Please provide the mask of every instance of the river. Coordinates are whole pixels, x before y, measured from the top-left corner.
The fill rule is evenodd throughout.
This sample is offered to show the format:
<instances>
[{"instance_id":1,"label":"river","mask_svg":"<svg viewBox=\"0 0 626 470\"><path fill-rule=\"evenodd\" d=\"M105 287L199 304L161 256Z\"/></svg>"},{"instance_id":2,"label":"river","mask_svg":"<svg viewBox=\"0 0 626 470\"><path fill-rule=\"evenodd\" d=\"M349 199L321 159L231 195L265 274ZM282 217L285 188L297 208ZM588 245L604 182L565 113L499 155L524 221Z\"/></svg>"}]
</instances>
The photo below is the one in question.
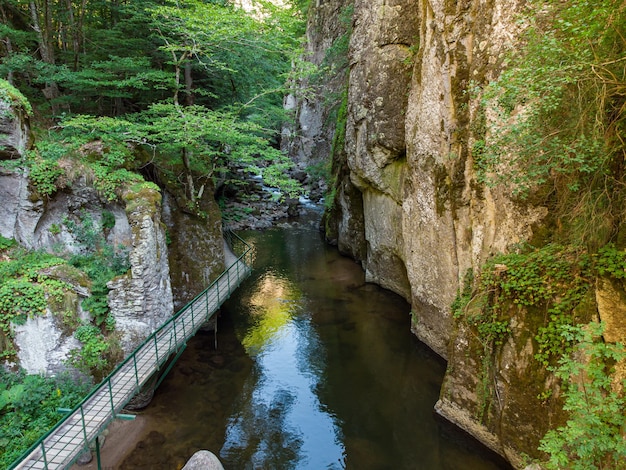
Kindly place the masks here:
<instances>
[{"instance_id":1,"label":"river","mask_svg":"<svg viewBox=\"0 0 626 470\"><path fill-rule=\"evenodd\" d=\"M507 467L495 460L476 443L433 415L446 364L410 333L410 307L401 297L365 282L362 267L323 243L313 221L260 232L243 232L243 237L256 246L257 256L254 273L223 307L219 319L218 333L199 332L154 395L154 400L141 414L147 423L139 442L120 467L126 469L179 469L196 450L207 449L218 455L227 469L408 469L493 470Z\"/></svg>"}]
</instances>

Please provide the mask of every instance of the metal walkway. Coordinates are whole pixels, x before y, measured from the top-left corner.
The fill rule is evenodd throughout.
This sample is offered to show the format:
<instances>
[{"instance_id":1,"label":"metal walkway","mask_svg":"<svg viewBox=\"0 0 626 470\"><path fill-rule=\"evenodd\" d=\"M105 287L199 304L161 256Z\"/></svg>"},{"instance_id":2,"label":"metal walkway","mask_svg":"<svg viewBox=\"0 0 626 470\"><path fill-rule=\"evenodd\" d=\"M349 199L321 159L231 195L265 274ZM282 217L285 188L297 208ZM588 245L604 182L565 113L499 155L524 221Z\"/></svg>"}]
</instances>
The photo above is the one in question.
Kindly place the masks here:
<instances>
[{"instance_id":1,"label":"metal walkway","mask_svg":"<svg viewBox=\"0 0 626 470\"><path fill-rule=\"evenodd\" d=\"M229 243L237 253L235 244L242 248L243 253L206 289L151 335L139 346L77 406L71 411L51 430L37 442L17 461L11 465L10 469L64 469L69 467L75 460L97 437L150 378L154 373L160 369L172 354L180 350L204 323L208 321L235 289L250 275L253 258L253 250L235 234Z\"/></svg>"}]
</instances>

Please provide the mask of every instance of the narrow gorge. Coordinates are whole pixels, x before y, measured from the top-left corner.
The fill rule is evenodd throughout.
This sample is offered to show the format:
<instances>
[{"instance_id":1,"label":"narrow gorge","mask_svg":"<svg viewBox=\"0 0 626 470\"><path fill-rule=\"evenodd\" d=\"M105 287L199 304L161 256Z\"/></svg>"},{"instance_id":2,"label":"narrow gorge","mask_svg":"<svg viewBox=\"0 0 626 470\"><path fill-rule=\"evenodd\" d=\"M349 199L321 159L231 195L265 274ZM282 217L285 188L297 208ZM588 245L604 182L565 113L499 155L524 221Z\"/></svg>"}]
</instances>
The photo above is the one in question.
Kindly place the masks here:
<instances>
[{"instance_id":1,"label":"narrow gorge","mask_svg":"<svg viewBox=\"0 0 626 470\"><path fill-rule=\"evenodd\" d=\"M0 331L0 354L7 377L20 367L30 374L102 378L127 354L224 271L229 256L223 233L228 229L269 228L313 200L323 240L360 265L365 281L343 281L347 292L379 286L411 311L406 327L446 369L434 414L470 435L517 469L626 468L626 352L626 66L626 8L618 1L462 0L318 0L271 3L270 7L246 1L114 2L101 8L90 2L28 2L13 0L0 8L6 30L0 30ZM232 334L229 354L204 351L198 341L199 367L227 377L215 396L232 394L231 373L239 378L254 369L255 353L243 353ZM24 386L0 384L0 415L20 408ZM263 282L277 312L292 300L271 293L283 285L270 276ZM3 424L0 442L8 446L22 431ZM286 260L297 259L297 246L278 242ZM297 395L283 389L276 405L288 408ZM230 371L223 363L237 352L241 364ZM342 302L341 294L326 307L321 320ZM211 379L186 369L179 373L208 383ZM359 330L354 323L338 321L339 331ZM346 451L338 444L336 461L345 463ZM368 448L355 432L352 446ZM254 426L243 424L254 443ZM293 447L302 446L294 431Z\"/></svg>"},{"instance_id":2,"label":"narrow gorge","mask_svg":"<svg viewBox=\"0 0 626 470\"><path fill-rule=\"evenodd\" d=\"M332 121L332 189L324 224L327 240L362 263L367 279L403 296L412 305L412 329L416 336L449 362L436 412L464 429L519 468L545 456L538 448L545 432L565 423L560 383L538 358L547 346L536 339L552 326L550 316L513 299L503 315L488 325L482 318L489 292L480 292L479 278L494 255L514 252L527 242L540 249L564 231L554 199L535 187L530 197L522 197L505 184L489 184L482 164L485 142L507 124L485 105L485 89L505 72L513 54L526 45L532 7L524 2L503 0L445 1L393 0L316 1L308 18L308 52L313 61L329 70L316 98L303 97L296 106L299 123L293 147L317 160L329 149L315 142L328 142L328 127L318 123ZM601 319L606 325L605 341L624 342L625 311L623 273L612 278L605 275L576 303L574 316L580 323ZM518 164L514 154L504 155L495 171L506 175ZM613 233L623 256L623 210L619 209ZM495 276L506 279L508 265L496 263ZM454 302L473 295L463 310L454 311ZM335 57L341 47L347 58L342 65ZM567 276L576 276L576 268L570 266Z\"/></svg>"}]
</instances>

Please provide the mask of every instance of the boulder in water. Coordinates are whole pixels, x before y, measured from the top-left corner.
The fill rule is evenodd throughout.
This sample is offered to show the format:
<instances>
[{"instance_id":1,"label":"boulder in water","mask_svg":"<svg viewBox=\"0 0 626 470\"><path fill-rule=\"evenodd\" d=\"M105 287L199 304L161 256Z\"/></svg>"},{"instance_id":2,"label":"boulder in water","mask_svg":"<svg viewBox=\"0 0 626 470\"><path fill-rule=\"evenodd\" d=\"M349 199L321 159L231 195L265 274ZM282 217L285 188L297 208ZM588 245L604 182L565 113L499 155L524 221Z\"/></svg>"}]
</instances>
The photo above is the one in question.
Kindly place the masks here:
<instances>
[{"instance_id":1,"label":"boulder in water","mask_svg":"<svg viewBox=\"0 0 626 470\"><path fill-rule=\"evenodd\" d=\"M224 468L216 455L211 452L206 450L200 450L195 453L185 465L182 470L224 470Z\"/></svg>"}]
</instances>

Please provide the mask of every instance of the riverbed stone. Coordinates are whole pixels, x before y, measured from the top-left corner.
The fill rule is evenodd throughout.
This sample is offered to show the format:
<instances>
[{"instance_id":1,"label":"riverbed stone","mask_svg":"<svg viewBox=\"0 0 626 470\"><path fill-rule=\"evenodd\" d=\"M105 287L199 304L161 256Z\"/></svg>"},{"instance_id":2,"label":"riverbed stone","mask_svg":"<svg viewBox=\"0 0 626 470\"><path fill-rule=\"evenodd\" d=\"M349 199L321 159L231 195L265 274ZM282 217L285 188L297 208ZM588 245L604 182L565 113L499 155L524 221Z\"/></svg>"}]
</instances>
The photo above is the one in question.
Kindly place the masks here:
<instances>
[{"instance_id":1,"label":"riverbed stone","mask_svg":"<svg viewBox=\"0 0 626 470\"><path fill-rule=\"evenodd\" d=\"M224 470L224 468L216 455L211 452L207 450L200 450L195 453L185 465L182 470Z\"/></svg>"}]
</instances>

